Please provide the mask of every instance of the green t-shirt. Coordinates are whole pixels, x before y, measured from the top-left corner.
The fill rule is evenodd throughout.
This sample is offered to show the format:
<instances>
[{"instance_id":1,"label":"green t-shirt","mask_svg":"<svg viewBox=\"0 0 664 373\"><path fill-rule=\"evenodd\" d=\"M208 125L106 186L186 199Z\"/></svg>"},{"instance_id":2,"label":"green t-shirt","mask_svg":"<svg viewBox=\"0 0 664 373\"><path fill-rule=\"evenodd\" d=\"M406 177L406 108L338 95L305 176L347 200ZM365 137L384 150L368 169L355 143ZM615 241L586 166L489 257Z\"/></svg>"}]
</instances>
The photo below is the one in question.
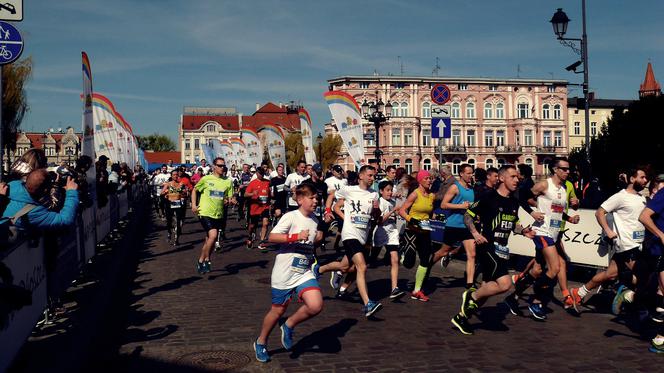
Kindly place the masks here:
<instances>
[{"instance_id":1,"label":"green t-shirt","mask_svg":"<svg viewBox=\"0 0 664 373\"><path fill-rule=\"evenodd\" d=\"M218 219L222 218L224 207L224 201L233 195L233 186L231 180L227 178L223 179L214 175L206 175L199 180L195 187L200 194L198 198L199 216L203 216Z\"/></svg>"},{"instance_id":2,"label":"green t-shirt","mask_svg":"<svg viewBox=\"0 0 664 373\"><path fill-rule=\"evenodd\" d=\"M570 181L566 180L565 183L566 192L567 196L567 202L564 213L567 214L569 209L570 200L573 198L576 199L575 189L573 184ZM565 225L566 221L564 219L561 224L561 228L560 230L561 232L565 230Z\"/></svg>"}]
</instances>

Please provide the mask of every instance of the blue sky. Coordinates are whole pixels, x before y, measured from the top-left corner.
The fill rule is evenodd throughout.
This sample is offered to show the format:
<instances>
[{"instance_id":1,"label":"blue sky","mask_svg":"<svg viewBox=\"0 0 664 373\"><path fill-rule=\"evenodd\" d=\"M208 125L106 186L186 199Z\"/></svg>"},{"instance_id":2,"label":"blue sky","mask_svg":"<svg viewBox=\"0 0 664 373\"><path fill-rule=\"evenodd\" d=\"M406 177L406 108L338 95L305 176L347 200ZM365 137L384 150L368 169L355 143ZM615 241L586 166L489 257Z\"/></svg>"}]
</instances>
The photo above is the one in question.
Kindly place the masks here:
<instances>
[{"instance_id":1,"label":"blue sky","mask_svg":"<svg viewBox=\"0 0 664 373\"><path fill-rule=\"evenodd\" d=\"M558 78L578 82L582 76L568 73L563 68L578 59L571 50L556 42L549 21L556 8L563 7L571 20L568 37L581 37L581 0L433 1L278 1L166 0L104 1L92 0L68 1L24 0L24 21L16 24L27 43L23 56L33 56L34 74L27 87L30 110L21 127L27 131L70 126L80 127L81 51L86 51L91 59L95 91L108 96L138 134L162 133L176 139L178 122L183 106L232 106L246 114L254 113L255 103L301 101L310 112L316 132L331 118L322 98L328 79L339 75L400 74L397 56L401 56L406 75L431 75L436 56L440 58L440 76L516 77L518 64L523 77ZM601 98L635 98L650 58L659 81L664 83L664 39L660 23L664 14L664 1L588 0L589 69L591 89Z\"/></svg>"}]
</instances>

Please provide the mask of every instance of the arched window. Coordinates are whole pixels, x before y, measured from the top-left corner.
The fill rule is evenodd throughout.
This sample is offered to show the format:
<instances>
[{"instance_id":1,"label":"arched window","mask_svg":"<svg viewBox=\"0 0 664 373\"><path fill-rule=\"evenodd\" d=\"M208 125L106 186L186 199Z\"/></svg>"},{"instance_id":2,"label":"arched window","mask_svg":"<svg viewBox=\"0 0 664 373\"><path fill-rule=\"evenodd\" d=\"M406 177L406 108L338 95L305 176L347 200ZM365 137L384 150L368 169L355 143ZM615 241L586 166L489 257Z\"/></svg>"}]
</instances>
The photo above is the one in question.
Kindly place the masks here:
<instances>
[{"instance_id":1,"label":"arched window","mask_svg":"<svg viewBox=\"0 0 664 373\"><path fill-rule=\"evenodd\" d=\"M529 118L529 104L526 102L519 102L517 105L517 117L521 119Z\"/></svg>"},{"instance_id":2,"label":"arched window","mask_svg":"<svg viewBox=\"0 0 664 373\"><path fill-rule=\"evenodd\" d=\"M525 160L525 164L531 167L532 169L533 165L533 160L530 158L526 158Z\"/></svg>"},{"instance_id":3,"label":"arched window","mask_svg":"<svg viewBox=\"0 0 664 373\"><path fill-rule=\"evenodd\" d=\"M398 117L400 112L399 103L394 103L392 107L392 111L391 116L394 117Z\"/></svg>"},{"instance_id":4,"label":"arched window","mask_svg":"<svg viewBox=\"0 0 664 373\"><path fill-rule=\"evenodd\" d=\"M408 174L412 173L413 169L413 163L412 159L406 159L405 162L405 167L406 171Z\"/></svg>"},{"instance_id":5,"label":"arched window","mask_svg":"<svg viewBox=\"0 0 664 373\"><path fill-rule=\"evenodd\" d=\"M491 119L493 116L493 106L491 103L487 102L484 105L484 118L487 119Z\"/></svg>"},{"instance_id":6,"label":"arched window","mask_svg":"<svg viewBox=\"0 0 664 373\"><path fill-rule=\"evenodd\" d=\"M460 103L458 102L453 102L451 106L451 118L460 118Z\"/></svg>"},{"instance_id":7,"label":"arched window","mask_svg":"<svg viewBox=\"0 0 664 373\"><path fill-rule=\"evenodd\" d=\"M206 126L206 132L215 132L216 128L217 127L213 124L210 124Z\"/></svg>"},{"instance_id":8,"label":"arched window","mask_svg":"<svg viewBox=\"0 0 664 373\"><path fill-rule=\"evenodd\" d=\"M400 166L400 159L394 159L393 161L393 165L397 168L401 167Z\"/></svg>"},{"instance_id":9,"label":"arched window","mask_svg":"<svg viewBox=\"0 0 664 373\"><path fill-rule=\"evenodd\" d=\"M468 164L473 167L474 170L476 166L475 162L476 163L474 159L469 159L467 160L467 164Z\"/></svg>"},{"instance_id":10,"label":"arched window","mask_svg":"<svg viewBox=\"0 0 664 373\"><path fill-rule=\"evenodd\" d=\"M548 104L544 104L542 108L542 119L550 119L550 105Z\"/></svg>"},{"instance_id":11,"label":"arched window","mask_svg":"<svg viewBox=\"0 0 664 373\"><path fill-rule=\"evenodd\" d=\"M561 105L559 104L555 104L553 108L553 119L561 119Z\"/></svg>"},{"instance_id":12,"label":"arched window","mask_svg":"<svg viewBox=\"0 0 664 373\"><path fill-rule=\"evenodd\" d=\"M459 167L461 164L461 160L457 158L453 160L452 171L454 175L458 175L459 173Z\"/></svg>"},{"instance_id":13,"label":"arched window","mask_svg":"<svg viewBox=\"0 0 664 373\"><path fill-rule=\"evenodd\" d=\"M424 159L423 164L423 169L426 170L430 170L432 166L431 160L429 159Z\"/></svg>"},{"instance_id":14,"label":"arched window","mask_svg":"<svg viewBox=\"0 0 664 373\"><path fill-rule=\"evenodd\" d=\"M496 104L496 118L499 119L504 119L504 104L501 102L500 102Z\"/></svg>"},{"instance_id":15,"label":"arched window","mask_svg":"<svg viewBox=\"0 0 664 373\"><path fill-rule=\"evenodd\" d=\"M491 167L494 167L494 160L490 158L489 158L485 160L485 168L487 169Z\"/></svg>"},{"instance_id":16,"label":"arched window","mask_svg":"<svg viewBox=\"0 0 664 373\"><path fill-rule=\"evenodd\" d=\"M505 159L501 158L498 158L497 161L498 166L497 167L499 168L506 164L506 163Z\"/></svg>"},{"instance_id":17,"label":"arched window","mask_svg":"<svg viewBox=\"0 0 664 373\"><path fill-rule=\"evenodd\" d=\"M408 115L408 103L404 102L402 102L400 106L401 106L401 111L400 116L405 117L409 116Z\"/></svg>"},{"instance_id":18,"label":"arched window","mask_svg":"<svg viewBox=\"0 0 664 373\"><path fill-rule=\"evenodd\" d=\"M431 116L431 108L429 103L428 102L424 102L422 105L422 117L425 118L430 118Z\"/></svg>"},{"instance_id":19,"label":"arched window","mask_svg":"<svg viewBox=\"0 0 664 373\"><path fill-rule=\"evenodd\" d=\"M470 102L469 101L466 105L466 117L469 118L475 118L475 107L474 103Z\"/></svg>"}]
</instances>

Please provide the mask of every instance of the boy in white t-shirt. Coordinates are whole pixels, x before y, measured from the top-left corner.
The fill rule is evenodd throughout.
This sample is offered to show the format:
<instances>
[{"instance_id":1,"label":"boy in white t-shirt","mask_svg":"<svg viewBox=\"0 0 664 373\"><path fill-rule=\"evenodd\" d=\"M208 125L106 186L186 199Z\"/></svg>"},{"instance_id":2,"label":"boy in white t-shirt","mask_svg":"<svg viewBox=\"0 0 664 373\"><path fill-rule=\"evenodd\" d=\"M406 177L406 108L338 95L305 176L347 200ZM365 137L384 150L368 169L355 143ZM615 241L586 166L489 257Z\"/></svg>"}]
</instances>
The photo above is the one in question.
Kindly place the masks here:
<instances>
[{"instance_id":1,"label":"boy in white t-shirt","mask_svg":"<svg viewBox=\"0 0 664 373\"><path fill-rule=\"evenodd\" d=\"M393 189L393 185L391 181L387 180L382 180L378 186L381 196L379 199L379 206L382 218L382 223L377 225L373 237L373 246L375 251L379 251L384 246L386 250L386 256L390 256L391 268L391 288L390 299L395 300L404 295L404 291L399 289L397 285L398 280L399 260L399 256L398 252L399 246L399 232L396 225L396 219L397 213L396 202L392 199Z\"/></svg>"},{"instance_id":2,"label":"boy in white t-shirt","mask_svg":"<svg viewBox=\"0 0 664 373\"><path fill-rule=\"evenodd\" d=\"M294 193L299 209L284 214L269 235L268 242L280 244L280 248L276 257L271 279L272 306L269 312L265 315L260 334L253 345L256 355L256 359L261 362L266 362L270 360L267 348L267 339L270 333L284 314L292 297L297 296L303 305L280 325L282 346L288 351L292 346L292 335L294 327L300 323L315 316L322 310L323 300L321 290L312 268L315 264L314 251L314 245L323 239L323 232L319 230L319 223L314 214L316 206L316 191L308 184L303 184L296 187Z\"/></svg>"}]
</instances>

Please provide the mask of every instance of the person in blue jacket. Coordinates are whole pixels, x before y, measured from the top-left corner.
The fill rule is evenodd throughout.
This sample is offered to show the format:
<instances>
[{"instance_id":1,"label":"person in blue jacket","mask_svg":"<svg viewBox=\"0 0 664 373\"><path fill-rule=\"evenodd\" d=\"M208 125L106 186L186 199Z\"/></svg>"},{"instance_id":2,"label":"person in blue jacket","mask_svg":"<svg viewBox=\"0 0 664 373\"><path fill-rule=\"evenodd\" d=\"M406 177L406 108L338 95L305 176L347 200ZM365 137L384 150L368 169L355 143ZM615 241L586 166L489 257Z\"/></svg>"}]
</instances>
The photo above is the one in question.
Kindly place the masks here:
<instances>
[{"instance_id":1,"label":"person in blue jacket","mask_svg":"<svg viewBox=\"0 0 664 373\"><path fill-rule=\"evenodd\" d=\"M64 227L73 224L75 221L77 208L79 201L77 185L73 178L69 177L65 185L66 195L63 207L59 212L49 210L38 201L48 196L48 192L50 184L48 172L44 169L38 169L31 172L25 181L16 180L9 183L9 202L3 214L4 218L11 218L27 204L33 204L35 207L15 222L16 227L20 229L54 229Z\"/></svg>"}]
</instances>

